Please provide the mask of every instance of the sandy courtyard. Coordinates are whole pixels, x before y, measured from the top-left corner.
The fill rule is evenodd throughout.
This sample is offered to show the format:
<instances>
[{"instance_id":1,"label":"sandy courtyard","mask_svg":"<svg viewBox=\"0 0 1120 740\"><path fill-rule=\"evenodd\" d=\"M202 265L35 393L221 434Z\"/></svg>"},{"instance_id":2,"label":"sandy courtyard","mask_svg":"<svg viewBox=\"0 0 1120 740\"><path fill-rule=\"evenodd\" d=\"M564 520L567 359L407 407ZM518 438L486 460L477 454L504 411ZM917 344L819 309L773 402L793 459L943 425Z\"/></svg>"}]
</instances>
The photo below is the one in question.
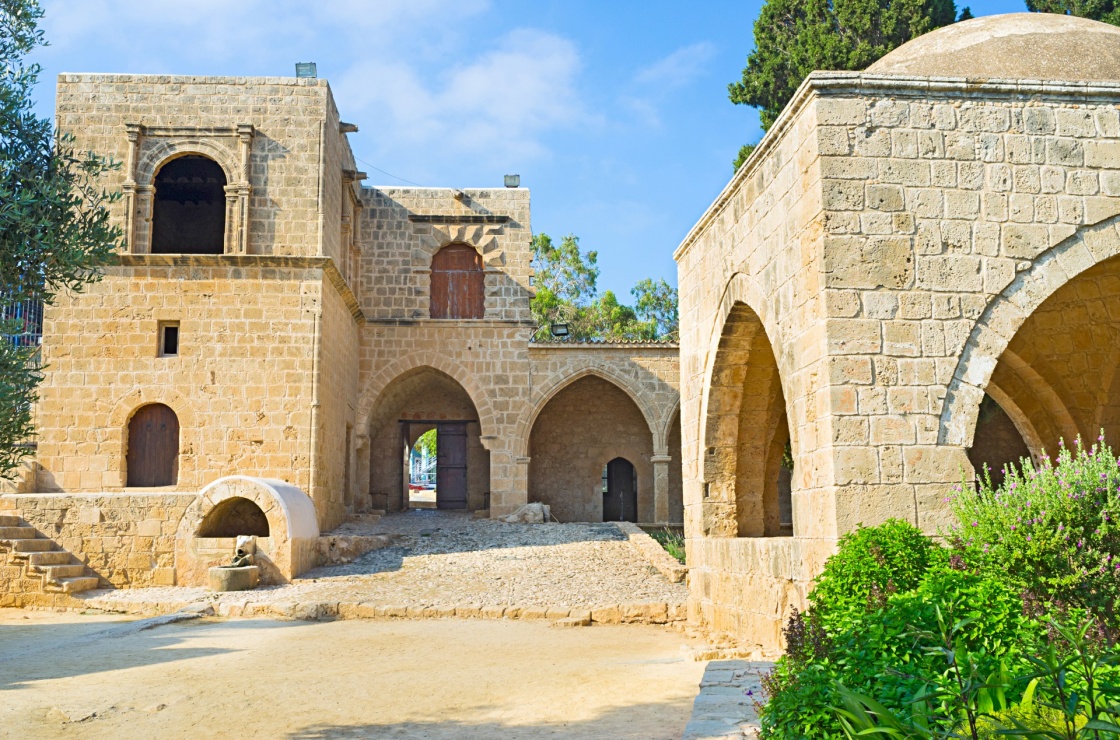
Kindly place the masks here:
<instances>
[{"instance_id":1,"label":"sandy courtyard","mask_svg":"<svg viewBox=\"0 0 1120 740\"><path fill-rule=\"evenodd\" d=\"M105 617L0 609L0 737L138 738L142 737L379 738L679 738L688 719L705 665L687 658L688 638L666 628L636 625L554 628L544 623L493 620L348 621L319 622L197 619L138 630L145 623Z\"/></svg>"}]
</instances>

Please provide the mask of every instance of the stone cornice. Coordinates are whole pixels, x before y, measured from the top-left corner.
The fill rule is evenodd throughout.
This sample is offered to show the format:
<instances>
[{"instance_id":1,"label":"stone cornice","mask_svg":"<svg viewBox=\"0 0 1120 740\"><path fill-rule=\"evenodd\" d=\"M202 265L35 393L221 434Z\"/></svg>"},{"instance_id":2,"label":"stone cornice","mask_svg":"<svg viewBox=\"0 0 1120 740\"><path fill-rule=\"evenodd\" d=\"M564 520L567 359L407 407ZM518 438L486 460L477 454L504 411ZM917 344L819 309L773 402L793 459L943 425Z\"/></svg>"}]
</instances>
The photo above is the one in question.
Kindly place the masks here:
<instances>
[{"instance_id":1,"label":"stone cornice","mask_svg":"<svg viewBox=\"0 0 1120 740\"><path fill-rule=\"evenodd\" d=\"M237 267L291 269L320 269L342 298L354 319L361 324L366 321L356 296L337 268L332 258L315 256L245 255L230 254L210 255L175 254L125 254L116 254L109 265L138 268L151 267Z\"/></svg>"},{"instance_id":2,"label":"stone cornice","mask_svg":"<svg viewBox=\"0 0 1120 740\"><path fill-rule=\"evenodd\" d=\"M943 95L1005 101L1043 98L1047 100L1077 103L1095 102L1099 103L1120 102L1120 83L1014 79L929 77L875 74L856 72L813 72L801 85L754 151L687 234L672 255L678 262L699 236L724 209L741 184L753 174L780 140L802 109L815 97L834 95L875 95L885 97L927 97Z\"/></svg>"}]
</instances>

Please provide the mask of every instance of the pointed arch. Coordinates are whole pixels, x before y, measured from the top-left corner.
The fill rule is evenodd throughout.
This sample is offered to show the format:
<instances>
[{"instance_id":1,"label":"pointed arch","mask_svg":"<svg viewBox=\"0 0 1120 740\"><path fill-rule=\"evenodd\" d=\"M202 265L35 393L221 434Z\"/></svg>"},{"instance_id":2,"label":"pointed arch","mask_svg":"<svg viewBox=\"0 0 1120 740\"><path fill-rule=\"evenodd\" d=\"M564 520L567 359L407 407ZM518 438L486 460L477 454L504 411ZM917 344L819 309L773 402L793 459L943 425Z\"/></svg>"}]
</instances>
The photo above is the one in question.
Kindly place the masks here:
<instances>
[{"instance_id":1,"label":"pointed arch","mask_svg":"<svg viewBox=\"0 0 1120 740\"><path fill-rule=\"evenodd\" d=\"M360 436L368 434L372 411L379 397L394 380L423 368L430 368L450 376L466 391L477 411L483 440L495 439L498 423L490 397L483 386L461 365L446 355L434 352L419 352L401 357L380 369L365 383L358 403L356 428Z\"/></svg>"},{"instance_id":2,"label":"pointed arch","mask_svg":"<svg viewBox=\"0 0 1120 740\"><path fill-rule=\"evenodd\" d=\"M515 454L523 456L528 455L529 439L534 425L540 413L552 398L564 389L580 379L590 376L595 376L616 386L630 397L642 414L653 438L654 449L663 449L662 423L655 410L656 405L635 380L613 366L590 358L573 364L554 374L538 389L534 389L526 411L521 416L515 429L516 450Z\"/></svg>"},{"instance_id":3,"label":"pointed arch","mask_svg":"<svg viewBox=\"0 0 1120 740\"><path fill-rule=\"evenodd\" d=\"M1081 227L1071 235L1043 252L1001 292L992 298L971 331L959 358L942 405L938 435L938 443L971 448L981 401L999 360L1018 331L1036 310L1062 287L1086 271L1120 254L1120 217L1113 217L1093 225Z\"/></svg>"}]
</instances>

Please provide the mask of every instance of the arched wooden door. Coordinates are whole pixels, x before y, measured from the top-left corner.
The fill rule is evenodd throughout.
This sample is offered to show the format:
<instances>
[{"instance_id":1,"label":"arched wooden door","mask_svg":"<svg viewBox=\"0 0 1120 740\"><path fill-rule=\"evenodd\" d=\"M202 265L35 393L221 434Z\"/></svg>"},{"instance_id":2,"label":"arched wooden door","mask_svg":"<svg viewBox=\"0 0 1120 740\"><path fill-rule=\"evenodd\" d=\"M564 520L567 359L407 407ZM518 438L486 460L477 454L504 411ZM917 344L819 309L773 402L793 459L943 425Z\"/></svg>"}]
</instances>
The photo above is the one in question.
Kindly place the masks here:
<instances>
[{"instance_id":1,"label":"arched wooden door","mask_svg":"<svg viewBox=\"0 0 1120 740\"><path fill-rule=\"evenodd\" d=\"M634 466L624 458L615 458L606 465L604 473L603 500L603 521L622 521L637 522L637 478Z\"/></svg>"},{"instance_id":2,"label":"arched wooden door","mask_svg":"<svg viewBox=\"0 0 1120 740\"><path fill-rule=\"evenodd\" d=\"M138 409L129 422L128 428L127 469L126 487L153 487L174 485L177 481L179 444L179 423L176 415L172 409L162 404L149 404Z\"/></svg>"},{"instance_id":3,"label":"arched wooden door","mask_svg":"<svg viewBox=\"0 0 1120 740\"><path fill-rule=\"evenodd\" d=\"M473 248L466 245L458 244L444 247L433 257L431 273L430 308L430 319L476 319L484 317L485 285L481 255Z\"/></svg>"}]
</instances>

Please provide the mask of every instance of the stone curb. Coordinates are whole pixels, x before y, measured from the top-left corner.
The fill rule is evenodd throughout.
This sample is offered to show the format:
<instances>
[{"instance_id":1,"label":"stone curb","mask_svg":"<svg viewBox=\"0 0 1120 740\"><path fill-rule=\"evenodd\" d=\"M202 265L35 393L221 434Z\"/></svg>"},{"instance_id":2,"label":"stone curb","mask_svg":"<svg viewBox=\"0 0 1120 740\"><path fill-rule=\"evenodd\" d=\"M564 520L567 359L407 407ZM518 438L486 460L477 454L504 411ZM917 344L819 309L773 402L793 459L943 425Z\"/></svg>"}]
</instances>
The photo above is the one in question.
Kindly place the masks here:
<instances>
[{"instance_id":1,"label":"stone curb","mask_svg":"<svg viewBox=\"0 0 1120 740\"><path fill-rule=\"evenodd\" d=\"M497 605L437 606L384 605L367 602L253 602L249 600L226 597L215 601L204 600L189 602L149 603L127 603L115 602L99 604L96 599L87 600L84 607L140 615L165 614L191 607L210 605L218 617L258 617L299 620L362 619L510 619L558 621L566 620L589 624L665 624L683 622L688 618L686 605L661 602L636 603L572 609L561 607Z\"/></svg>"},{"instance_id":2,"label":"stone curb","mask_svg":"<svg viewBox=\"0 0 1120 740\"><path fill-rule=\"evenodd\" d=\"M708 664L700 684L700 690L694 702L691 716L682 736L682 740L709 740L734 738L741 740L757 740L759 728L754 698L763 695L758 672L768 669L773 664L763 661L729 660L713 660Z\"/></svg>"},{"instance_id":3,"label":"stone curb","mask_svg":"<svg viewBox=\"0 0 1120 740\"><path fill-rule=\"evenodd\" d=\"M679 583L685 580L688 569L667 552L661 545L637 525L629 522L612 522L626 536L634 549L672 583Z\"/></svg>"}]
</instances>

